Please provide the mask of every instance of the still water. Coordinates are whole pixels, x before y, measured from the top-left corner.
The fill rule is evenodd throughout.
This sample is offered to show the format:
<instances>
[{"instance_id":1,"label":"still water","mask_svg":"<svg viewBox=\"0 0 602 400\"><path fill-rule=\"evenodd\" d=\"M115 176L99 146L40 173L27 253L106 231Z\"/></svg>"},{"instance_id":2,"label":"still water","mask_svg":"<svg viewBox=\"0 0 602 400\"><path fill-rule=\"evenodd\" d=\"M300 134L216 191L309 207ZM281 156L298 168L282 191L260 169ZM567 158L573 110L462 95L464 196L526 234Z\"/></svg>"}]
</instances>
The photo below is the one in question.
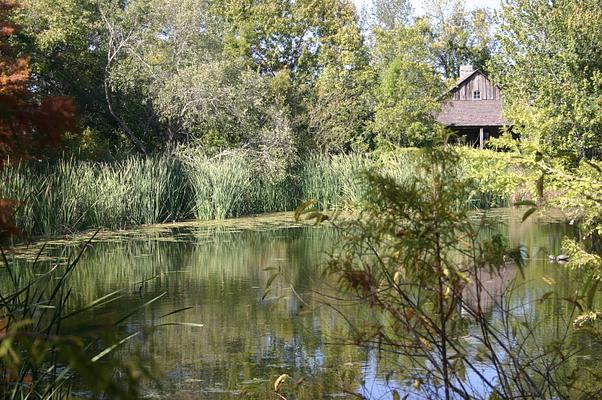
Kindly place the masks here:
<instances>
[{"instance_id":1,"label":"still water","mask_svg":"<svg viewBox=\"0 0 602 400\"><path fill-rule=\"evenodd\" d=\"M186 399L274 398L273 383L276 377L285 373L291 376L290 391L297 398L357 398L352 393L359 393L371 398L390 398L390 387L402 387L406 384L389 379L392 372L380 367L376 352L339 344L346 327L345 321L328 302L329 293L333 293L333 281L322 274L326 253L332 249L337 233L332 229L295 224L290 213L216 222L196 222L157 226L118 232L101 232L84 253L70 280L73 290L70 307L81 307L108 293L119 291L123 296L116 301L83 314L71 329L84 331L107 321L116 320L147 301L165 293L160 299L133 314L120 332L123 337L144 327L167 322L189 322L203 326L164 326L139 336L119 349L118 357L140 356L161 378L161 386L149 382L145 394L150 397ZM570 226L550 220L520 222L521 212L514 210L497 210L488 213L497 220L496 229L507 237L512 245L521 245L528 256L524 279L520 276L523 297L539 297L547 288L542 276L551 277L570 290L567 272L562 266L548 262L548 254L558 254L562 238L570 232ZM72 239L47 243L38 263L43 269L62 262L74 253L91 234ZM17 259L24 260L39 252L39 246L17 249ZM492 281L493 290L504 283ZM270 282L276 270L280 276ZM182 312L166 315L173 311L185 308ZM509 272L509 279L519 275Z\"/></svg>"}]
</instances>

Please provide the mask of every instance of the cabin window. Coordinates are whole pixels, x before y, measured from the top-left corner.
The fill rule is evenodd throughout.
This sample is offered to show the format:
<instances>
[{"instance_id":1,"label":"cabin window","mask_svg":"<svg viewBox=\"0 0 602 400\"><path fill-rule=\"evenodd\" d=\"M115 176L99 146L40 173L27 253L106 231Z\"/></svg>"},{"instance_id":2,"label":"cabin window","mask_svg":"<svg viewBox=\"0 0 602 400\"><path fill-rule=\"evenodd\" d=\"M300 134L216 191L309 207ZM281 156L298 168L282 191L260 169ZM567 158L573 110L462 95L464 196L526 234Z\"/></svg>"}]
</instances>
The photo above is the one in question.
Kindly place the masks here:
<instances>
[{"instance_id":1,"label":"cabin window","mask_svg":"<svg viewBox=\"0 0 602 400\"><path fill-rule=\"evenodd\" d=\"M477 90L473 92L473 99L476 100L480 100L481 96L480 98L480 91Z\"/></svg>"}]
</instances>

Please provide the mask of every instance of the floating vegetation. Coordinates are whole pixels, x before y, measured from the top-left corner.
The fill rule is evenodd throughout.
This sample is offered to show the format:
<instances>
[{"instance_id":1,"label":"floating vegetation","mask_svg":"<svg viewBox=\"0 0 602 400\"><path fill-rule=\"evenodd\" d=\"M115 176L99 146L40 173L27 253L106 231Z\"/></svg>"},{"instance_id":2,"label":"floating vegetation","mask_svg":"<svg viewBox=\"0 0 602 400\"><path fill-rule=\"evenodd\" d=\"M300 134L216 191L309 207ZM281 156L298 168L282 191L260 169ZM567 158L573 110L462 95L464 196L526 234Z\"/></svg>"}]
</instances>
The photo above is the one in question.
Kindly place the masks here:
<instances>
[{"instance_id":1,"label":"floating vegetation","mask_svg":"<svg viewBox=\"0 0 602 400\"><path fill-rule=\"evenodd\" d=\"M204 245L218 241L222 243L228 240L225 235L229 235L246 231L269 231L307 226L307 223L295 223L291 213L276 213L266 215L224 220L202 221L191 221L143 226L136 228L115 231L109 230L101 230L96 233L89 231L73 235L67 238L35 242L27 245L16 246L7 250L14 258L33 261L37 258L39 262L46 261L68 260L67 258L55 255L51 256L46 254L55 254L59 250L66 248L72 248L87 242L93 234L95 238L89 243L93 246L97 243L121 243L139 240L144 241L151 239L156 242L187 243L195 245ZM140 258L151 257L151 253L135 254L133 257ZM44 250L41 254L42 247Z\"/></svg>"}]
</instances>

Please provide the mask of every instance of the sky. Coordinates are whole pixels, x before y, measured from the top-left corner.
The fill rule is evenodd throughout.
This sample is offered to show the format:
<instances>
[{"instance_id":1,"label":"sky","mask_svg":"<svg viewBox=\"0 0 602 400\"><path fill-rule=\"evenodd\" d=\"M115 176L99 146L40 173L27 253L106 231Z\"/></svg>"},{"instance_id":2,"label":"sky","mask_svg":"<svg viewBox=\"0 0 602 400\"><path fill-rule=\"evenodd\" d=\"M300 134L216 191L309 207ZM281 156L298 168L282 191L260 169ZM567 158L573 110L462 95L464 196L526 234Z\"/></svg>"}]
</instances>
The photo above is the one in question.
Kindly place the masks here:
<instances>
[{"instance_id":1,"label":"sky","mask_svg":"<svg viewBox=\"0 0 602 400\"><path fill-rule=\"evenodd\" d=\"M465 0L466 2L467 9L472 9L476 7L500 8L500 0ZM421 14L422 8L423 0L410 0L417 14ZM354 1L358 9L359 10L363 4L369 4L371 0L354 0Z\"/></svg>"}]
</instances>

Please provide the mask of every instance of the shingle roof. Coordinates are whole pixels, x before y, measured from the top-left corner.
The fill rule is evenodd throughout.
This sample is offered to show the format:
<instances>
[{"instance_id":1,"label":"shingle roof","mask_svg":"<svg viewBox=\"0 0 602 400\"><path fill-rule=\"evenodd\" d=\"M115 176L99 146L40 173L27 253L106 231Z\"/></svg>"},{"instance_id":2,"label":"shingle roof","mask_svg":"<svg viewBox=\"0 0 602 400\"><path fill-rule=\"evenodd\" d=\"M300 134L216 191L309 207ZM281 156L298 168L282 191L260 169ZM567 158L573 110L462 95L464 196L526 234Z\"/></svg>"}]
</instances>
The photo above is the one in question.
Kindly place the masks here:
<instances>
[{"instance_id":1,"label":"shingle roof","mask_svg":"<svg viewBox=\"0 0 602 400\"><path fill-rule=\"evenodd\" d=\"M454 101L451 100L444 103L441 111L436 119L440 123L447 126L502 126L510 124L501 116L502 108L502 104L501 100L476 100L472 101L468 100Z\"/></svg>"}]
</instances>

